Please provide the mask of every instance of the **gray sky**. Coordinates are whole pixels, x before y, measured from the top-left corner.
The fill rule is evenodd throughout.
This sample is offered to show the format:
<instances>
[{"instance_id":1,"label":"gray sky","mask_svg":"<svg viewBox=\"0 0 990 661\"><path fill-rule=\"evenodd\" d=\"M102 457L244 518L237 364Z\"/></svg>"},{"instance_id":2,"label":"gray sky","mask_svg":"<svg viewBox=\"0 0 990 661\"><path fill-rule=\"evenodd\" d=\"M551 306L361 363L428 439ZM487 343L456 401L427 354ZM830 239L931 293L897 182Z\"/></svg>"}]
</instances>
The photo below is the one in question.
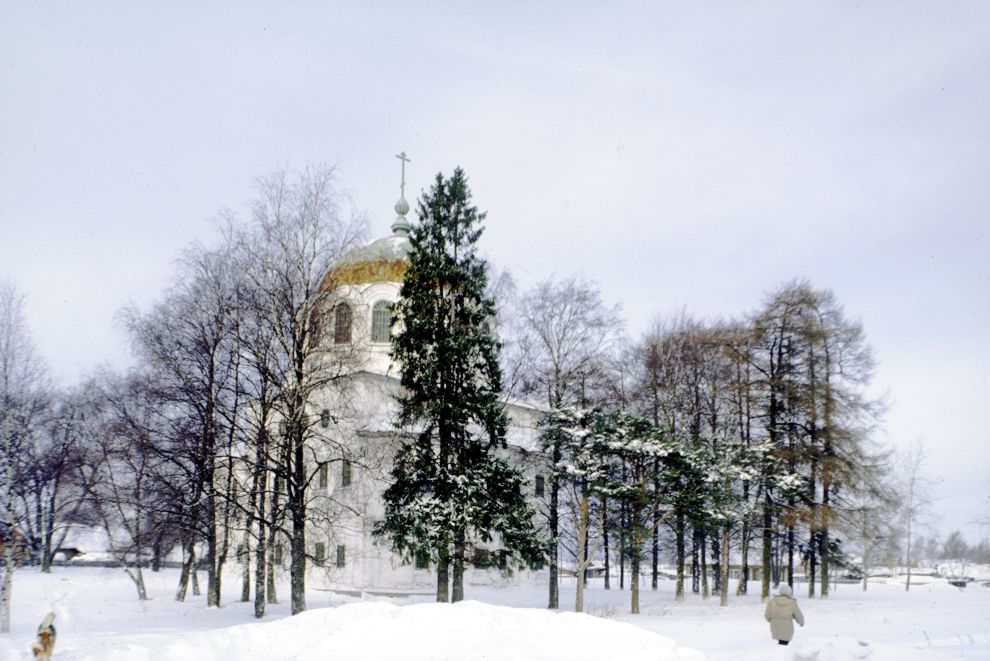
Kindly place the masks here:
<instances>
[{"instance_id":1,"label":"gray sky","mask_svg":"<svg viewBox=\"0 0 990 661\"><path fill-rule=\"evenodd\" d=\"M163 291L179 251L194 239L210 242L217 211L251 200L253 179L277 168L336 162L340 181L371 219L373 236L387 234L398 189L398 151L409 152L408 189L417 195L438 171L464 166L478 205L489 213L483 249L524 287L548 276L578 273L598 282L608 300L622 303L634 337L657 315L685 309L705 318L743 315L757 307L767 292L797 276L834 291L852 318L860 319L880 361L875 387L893 402L884 424L889 443L926 442L942 533L961 526L973 542L981 532L970 521L990 511L990 348L990 2L579 3L575 2L258 3L0 2L0 274L28 293L30 327L56 375L67 383L98 364L127 365L127 341L114 325L114 312L130 300L145 308Z\"/></svg>"}]
</instances>

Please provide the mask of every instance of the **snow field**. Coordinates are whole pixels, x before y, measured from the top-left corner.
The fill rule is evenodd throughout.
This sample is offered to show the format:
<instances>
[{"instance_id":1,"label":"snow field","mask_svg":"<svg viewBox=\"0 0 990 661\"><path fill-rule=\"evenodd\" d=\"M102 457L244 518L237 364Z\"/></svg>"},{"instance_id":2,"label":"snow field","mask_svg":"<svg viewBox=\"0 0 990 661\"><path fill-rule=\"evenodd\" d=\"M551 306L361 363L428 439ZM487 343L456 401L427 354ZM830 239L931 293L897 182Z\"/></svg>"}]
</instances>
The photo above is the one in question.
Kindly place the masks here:
<instances>
[{"instance_id":1,"label":"snow field","mask_svg":"<svg viewBox=\"0 0 990 661\"><path fill-rule=\"evenodd\" d=\"M151 601L137 602L132 584L118 569L55 568L49 576L27 568L15 574L12 634L0 637L0 661L27 661L36 626L49 610L57 613L56 660L161 660L322 659L430 661L618 661L731 660L900 661L947 659L990 659L990 589L974 584L962 591L936 579L924 578L907 593L897 581L877 582L864 594L858 585L840 585L828 600L805 599L806 587L800 584L795 591L808 622L789 647L778 646L770 637L759 596L732 597L727 608L691 595L682 604L673 601L672 582L662 582L658 592L642 589L640 616L628 615L629 591L604 590L594 581L586 594L587 615L568 612L573 603L573 583L561 586L561 611L547 611L545 590L537 587L489 588L466 586L468 600L457 604L436 604L425 594L406 598L347 597L313 588L307 594L308 612L288 618L287 587L262 621L253 619L250 604L238 602L240 582L233 572L226 575L223 608L205 608L205 597L190 597L185 604L173 601L177 570L145 574Z\"/></svg>"}]
</instances>

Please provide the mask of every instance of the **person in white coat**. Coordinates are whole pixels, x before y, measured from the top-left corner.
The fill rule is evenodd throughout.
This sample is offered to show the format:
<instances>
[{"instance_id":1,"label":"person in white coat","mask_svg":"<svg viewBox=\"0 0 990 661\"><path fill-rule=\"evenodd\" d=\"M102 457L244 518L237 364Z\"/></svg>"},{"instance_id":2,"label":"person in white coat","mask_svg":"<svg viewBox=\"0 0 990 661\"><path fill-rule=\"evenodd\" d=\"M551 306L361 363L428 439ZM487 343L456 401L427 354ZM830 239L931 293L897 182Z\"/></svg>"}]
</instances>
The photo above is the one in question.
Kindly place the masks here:
<instances>
[{"instance_id":1,"label":"person in white coat","mask_svg":"<svg viewBox=\"0 0 990 661\"><path fill-rule=\"evenodd\" d=\"M797 621L800 626L804 627L804 617L796 601L793 597L791 588L786 584L781 584L778 590L778 596L774 597L768 601L765 611L765 618L770 624L772 638L776 639L780 645L787 645L793 637L794 631L793 621Z\"/></svg>"}]
</instances>

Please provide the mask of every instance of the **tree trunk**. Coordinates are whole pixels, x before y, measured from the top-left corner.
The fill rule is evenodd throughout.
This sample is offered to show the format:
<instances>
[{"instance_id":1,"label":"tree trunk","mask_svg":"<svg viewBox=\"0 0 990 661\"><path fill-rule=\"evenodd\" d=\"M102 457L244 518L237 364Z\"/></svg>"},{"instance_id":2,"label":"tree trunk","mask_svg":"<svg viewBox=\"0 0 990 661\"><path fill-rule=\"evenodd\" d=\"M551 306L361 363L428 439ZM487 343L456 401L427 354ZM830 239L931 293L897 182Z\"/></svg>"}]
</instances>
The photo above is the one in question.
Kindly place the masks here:
<instances>
[{"instance_id":1,"label":"tree trunk","mask_svg":"<svg viewBox=\"0 0 990 661\"><path fill-rule=\"evenodd\" d=\"M0 578L0 633L10 633L10 611L12 588L12 577L14 570L13 545L12 540L4 545L4 559L3 574ZM7 529L12 531L12 526L7 526Z\"/></svg>"},{"instance_id":2,"label":"tree trunk","mask_svg":"<svg viewBox=\"0 0 990 661\"><path fill-rule=\"evenodd\" d=\"M659 569L659 537L660 513L656 510L653 517L651 540L651 591L658 591Z\"/></svg>"},{"instance_id":3,"label":"tree trunk","mask_svg":"<svg viewBox=\"0 0 990 661\"><path fill-rule=\"evenodd\" d=\"M795 527L790 523L787 528L787 583L793 590L794 560L795 534Z\"/></svg>"},{"instance_id":4,"label":"tree trunk","mask_svg":"<svg viewBox=\"0 0 990 661\"><path fill-rule=\"evenodd\" d=\"M750 529L750 525L748 517L744 517L741 528L740 551L741 558L740 575L736 592L737 596L748 594L749 565L748 560Z\"/></svg>"},{"instance_id":5,"label":"tree trunk","mask_svg":"<svg viewBox=\"0 0 990 661\"><path fill-rule=\"evenodd\" d=\"M639 592L640 574L640 556L638 547L632 549L632 554L630 560L631 577L630 581L631 595L631 614L640 614L640 596Z\"/></svg>"},{"instance_id":6,"label":"tree trunk","mask_svg":"<svg viewBox=\"0 0 990 661\"><path fill-rule=\"evenodd\" d=\"M708 575L707 552L707 532L702 528L699 534L698 547L701 563L701 569L700 573L702 588L702 593L703 599L707 600L710 596L710 591Z\"/></svg>"},{"instance_id":7,"label":"tree trunk","mask_svg":"<svg viewBox=\"0 0 990 661\"><path fill-rule=\"evenodd\" d=\"M140 559L138 559L133 568L125 568L125 572L131 579L135 586L139 601L147 601L147 593L142 571Z\"/></svg>"},{"instance_id":8,"label":"tree trunk","mask_svg":"<svg viewBox=\"0 0 990 661\"><path fill-rule=\"evenodd\" d=\"M701 564L701 560L699 556L699 531L696 525L692 530L692 548L691 552L692 562L692 594L699 594L701 589L701 578L700 574ZM703 548L701 553L703 556Z\"/></svg>"},{"instance_id":9,"label":"tree trunk","mask_svg":"<svg viewBox=\"0 0 990 661\"><path fill-rule=\"evenodd\" d=\"M720 606L724 607L728 607L729 579L729 525L724 525L722 533L720 556L721 572Z\"/></svg>"},{"instance_id":10,"label":"tree trunk","mask_svg":"<svg viewBox=\"0 0 990 661\"><path fill-rule=\"evenodd\" d=\"M815 597L816 591L818 537L814 530L810 530L808 540L808 554L806 574L808 585L808 598L811 599Z\"/></svg>"},{"instance_id":11,"label":"tree trunk","mask_svg":"<svg viewBox=\"0 0 990 661\"><path fill-rule=\"evenodd\" d=\"M55 506L56 495L58 492L59 479L56 479L51 494L46 503L46 513L43 530L42 545L41 572L50 574L53 555L52 543L54 534Z\"/></svg>"},{"instance_id":12,"label":"tree trunk","mask_svg":"<svg viewBox=\"0 0 990 661\"><path fill-rule=\"evenodd\" d=\"M3 537L8 537L3 546L4 562L0 579L0 633L9 633L11 626L11 611L12 577L15 569L14 556L14 532L13 495L12 490L13 484L12 475L13 471L11 449L10 413L4 409L4 423L3 428L5 448L4 455L0 459L3 464L5 479L2 495L3 501L3 526L0 531ZM5 386L3 394L6 398L8 391Z\"/></svg>"},{"instance_id":13,"label":"tree trunk","mask_svg":"<svg viewBox=\"0 0 990 661\"><path fill-rule=\"evenodd\" d=\"M685 518L683 512L679 509L676 514L675 521L675 542L676 564L675 601L683 601L685 597L684 583L685 579Z\"/></svg>"},{"instance_id":14,"label":"tree trunk","mask_svg":"<svg viewBox=\"0 0 990 661\"><path fill-rule=\"evenodd\" d=\"M607 496L601 495L602 519L603 545L604 567L604 590L610 590L610 570L611 572L607 513Z\"/></svg>"},{"instance_id":15,"label":"tree trunk","mask_svg":"<svg viewBox=\"0 0 990 661\"><path fill-rule=\"evenodd\" d=\"M193 571L195 560L194 544L190 539L185 542L183 550L184 560L181 570L175 600L180 602L184 602L187 592L191 572Z\"/></svg>"},{"instance_id":16,"label":"tree trunk","mask_svg":"<svg viewBox=\"0 0 990 661\"><path fill-rule=\"evenodd\" d=\"M254 595L254 616L259 619L264 616L266 603L266 578L268 570L268 565L267 561L270 551L266 536L264 520L258 519L258 542L255 550ZM264 506L263 501L260 506Z\"/></svg>"},{"instance_id":17,"label":"tree trunk","mask_svg":"<svg viewBox=\"0 0 990 661\"><path fill-rule=\"evenodd\" d=\"M241 597L240 601L246 603L251 601L251 579L252 575L251 568L251 551L247 542L248 536L246 534L244 545L243 552L238 554L240 560L243 564Z\"/></svg>"},{"instance_id":18,"label":"tree trunk","mask_svg":"<svg viewBox=\"0 0 990 661\"><path fill-rule=\"evenodd\" d=\"M275 578L276 554L279 526L277 522L281 521L281 513L279 509L279 500L277 491L273 489L270 506L270 516L268 520L266 550L267 557L266 568L266 598L268 604L278 604Z\"/></svg>"},{"instance_id":19,"label":"tree trunk","mask_svg":"<svg viewBox=\"0 0 990 661\"><path fill-rule=\"evenodd\" d=\"M437 570L437 583L436 602L447 603L449 600L449 551L445 545L438 549Z\"/></svg>"},{"instance_id":20,"label":"tree trunk","mask_svg":"<svg viewBox=\"0 0 990 661\"><path fill-rule=\"evenodd\" d=\"M298 614L306 610L305 586L306 562L306 539L305 464L304 449L299 424L293 424L292 478L289 488L289 500L292 524L290 563L290 586L291 614ZM295 408L299 413L304 409L301 404Z\"/></svg>"},{"instance_id":21,"label":"tree trunk","mask_svg":"<svg viewBox=\"0 0 990 661\"><path fill-rule=\"evenodd\" d=\"M455 542L452 573L451 603L463 601L464 597L464 566L465 544L463 531L459 531Z\"/></svg>"},{"instance_id":22,"label":"tree trunk","mask_svg":"<svg viewBox=\"0 0 990 661\"><path fill-rule=\"evenodd\" d=\"M765 495L763 510L762 545L761 552L761 564L762 568L761 583L761 601L768 599L770 595L770 587L772 564L772 516L771 501L769 495Z\"/></svg>"},{"instance_id":23,"label":"tree trunk","mask_svg":"<svg viewBox=\"0 0 990 661\"><path fill-rule=\"evenodd\" d=\"M819 541L821 545L820 554L820 572L821 576L820 595L823 599L829 597L829 555L828 551L829 537L828 527L824 527L819 535Z\"/></svg>"},{"instance_id":24,"label":"tree trunk","mask_svg":"<svg viewBox=\"0 0 990 661\"><path fill-rule=\"evenodd\" d=\"M586 542L588 534L589 502L589 493L587 488L583 486L579 504L578 536L576 541L577 547L577 558L575 576L576 589L575 606L575 612L583 612L585 580L583 580L587 562L586 555Z\"/></svg>"},{"instance_id":25,"label":"tree trunk","mask_svg":"<svg viewBox=\"0 0 990 661\"><path fill-rule=\"evenodd\" d=\"M549 572L548 599L548 608L553 609L559 608L559 545L558 541L559 531L559 484L557 479L552 477L550 487L550 504L549 521L551 550ZM561 449L559 441L554 441L552 452L553 466L557 466L561 459Z\"/></svg>"},{"instance_id":26,"label":"tree trunk","mask_svg":"<svg viewBox=\"0 0 990 661\"><path fill-rule=\"evenodd\" d=\"M624 502L621 501L619 511L620 522L619 537L619 589L624 591L625 585L625 563L627 556L627 548L626 535L628 521L626 515L626 507Z\"/></svg>"},{"instance_id":27,"label":"tree trunk","mask_svg":"<svg viewBox=\"0 0 990 661\"><path fill-rule=\"evenodd\" d=\"M266 530L265 515L266 508L268 475L265 464L265 437L261 436L255 462L254 492L255 510L254 518L257 524L257 542L255 550L254 609L254 616L259 619L264 616L266 603L266 578L269 567L267 561L272 549L271 541ZM264 431L259 432L263 435Z\"/></svg>"},{"instance_id":28,"label":"tree trunk","mask_svg":"<svg viewBox=\"0 0 990 661\"><path fill-rule=\"evenodd\" d=\"M215 497L211 486L207 498L208 505L206 514L211 518L207 525L207 560L208 564L207 583L207 607L216 607L220 606L219 597L219 588L217 534L215 518Z\"/></svg>"},{"instance_id":29,"label":"tree trunk","mask_svg":"<svg viewBox=\"0 0 990 661\"><path fill-rule=\"evenodd\" d=\"M268 604L279 604L277 593L275 577L274 544L270 548L269 562L267 563L266 578L266 598ZM275 538L273 533L271 538Z\"/></svg>"}]
</instances>

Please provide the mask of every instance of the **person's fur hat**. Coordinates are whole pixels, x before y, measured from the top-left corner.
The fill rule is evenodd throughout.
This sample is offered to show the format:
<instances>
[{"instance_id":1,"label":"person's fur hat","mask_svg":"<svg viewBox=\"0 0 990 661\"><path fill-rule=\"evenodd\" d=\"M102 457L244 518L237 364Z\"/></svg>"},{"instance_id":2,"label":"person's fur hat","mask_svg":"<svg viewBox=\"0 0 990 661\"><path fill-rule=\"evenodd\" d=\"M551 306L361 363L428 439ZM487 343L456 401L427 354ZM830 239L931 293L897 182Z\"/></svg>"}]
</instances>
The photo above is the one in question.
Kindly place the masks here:
<instances>
[{"instance_id":1,"label":"person's fur hat","mask_svg":"<svg viewBox=\"0 0 990 661\"><path fill-rule=\"evenodd\" d=\"M778 594L782 596L791 597L793 593L791 587L786 584L781 584L778 589Z\"/></svg>"}]
</instances>

